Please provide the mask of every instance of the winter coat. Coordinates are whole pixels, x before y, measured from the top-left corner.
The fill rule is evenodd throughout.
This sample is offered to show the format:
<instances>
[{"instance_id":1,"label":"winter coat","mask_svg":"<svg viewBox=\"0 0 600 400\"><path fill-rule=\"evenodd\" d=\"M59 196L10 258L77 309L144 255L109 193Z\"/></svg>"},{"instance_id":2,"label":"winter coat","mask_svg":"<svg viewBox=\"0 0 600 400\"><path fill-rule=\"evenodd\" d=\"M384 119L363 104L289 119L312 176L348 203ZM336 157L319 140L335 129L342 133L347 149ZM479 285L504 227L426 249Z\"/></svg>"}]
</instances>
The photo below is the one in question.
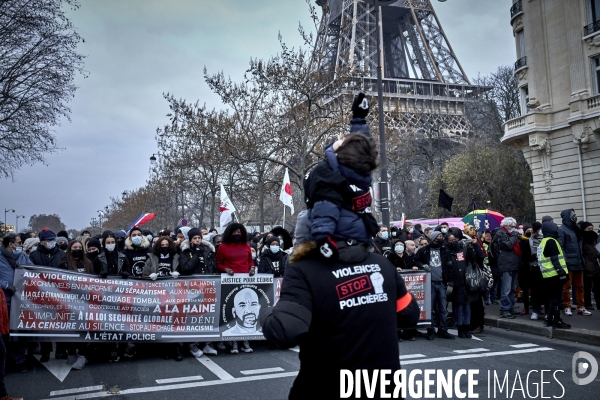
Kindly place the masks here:
<instances>
[{"instance_id":1,"label":"winter coat","mask_svg":"<svg viewBox=\"0 0 600 400\"><path fill-rule=\"evenodd\" d=\"M17 262L17 266L26 265L33 265L33 264L28 254L24 251L22 251L18 256Z\"/></svg>"},{"instance_id":2,"label":"winter coat","mask_svg":"<svg viewBox=\"0 0 600 400\"><path fill-rule=\"evenodd\" d=\"M442 265L444 280L448 286L453 286L453 291L449 299L453 301L453 304L467 304L477 299L470 300L467 292L466 283L466 269L469 262L469 256L465 248L458 250L451 250L445 247L441 253Z\"/></svg>"},{"instance_id":3,"label":"winter coat","mask_svg":"<svg viewBox=\"0 0 600 400\"><path fill-rule=\"evenodd\" d=\"M326 159L322 161L311 171L305 176L304 183L308 213L307 225L311 233L306 240L315 240L322 236L330 236L340 240L354 239L363 243L370 243L372 238L379 230L376 221L371 213L371 198L370 189L372 180L371 175L364 176L338 163L337 158L331 145L326 149Z\"/></svg>"},{"instance_id":4,"label":"winter coat","mask_svg":"<svg viewBox=\"0 0 600 400\"><path fill-rule=\"evenodd\" d=\"M379 253L385 256L390 252L393 252L393 248L392 243L389 239L383 239L378 236L376 236L373 240L373 245L378 249Z\"/></svg>"},{"instance_id":5,"label":"winter coat","mask_svg":"<svg viewBox=\"0 0 600 400\"><path fill-rule=\"evenodd\" d=\"M413 267L416 266L416 262L415 258L404 253L401 258L396 252L390 252L386 257L397 269L399 268L405 271L408 270L412 270Z\"/></svg>"},{"instance_id":6,"label":"winter coat","mask_svg":"<svg viewBox=\"0 0 600 400\"><path fill-rule=\"evenodd\" d=\"M128 258L122 253L118 251L118 265L116 270L109 268L108 263L107 257L105 251L101 251L97 258L97 262L93 262L94 266L94 273L99 274L104 277L111 276L120 276L125 279L131 275L131 270Z\"/></svg>"},{"instance_id":7,"label":"winter coat","mask_svg":"<svg viewBox=\"0 0 600 400\"><path fill-rule=\"evenodd\" d=\"M244 243L222 243L217 250L216 261L219 271L224 272L227 268L231 269L235 273L249 273L250 268L254 266L251 249L247 243L243 242Z\"/></svg>"},{"instance_id":8,"label":"winter coat","mask_svg":"<svg viewBox=\"0 0 600 400\"><path fill-rule=\"evenodd\" d=\"M148 277L152 274L155 273L160 275L159 270L159 265L160 261L158 256L150 252L148 259L145 264L143 272L143 277ZM171 267L171 271L175 271L179 272L179 263L180 255L176 253L171 255L172 259Z\"/></svg>"},{"instance_id":9,"label":"winter coat","mask_svg":"<svg viewBox=\"0 0 600 400\"><path fill-rule=\"evenodd\" d=\"M598 235L593 231L591 232L583 232L584 238L582 247L583 253L583 257L584 267L589 277L600 277L600 252L596 246L596 239ZM586 235L590 235L590 237L586 239Z\"/></svg>"},{"instance_id":10,"label":"winter coat","mask_svg":"<svg viewBox=\"0 0 600 400\"><path fill-rule=\"evenodd\" d=\"M344 246L345 242L339 241L339 260L334 264L326 264L319 256L301 259L289 265L283 280L280 299L275 306L262 309L259 316L264 336L272 343L281 348L300 346L300 369L289 395L289 399L306 399L310 398L339 399L339 383L340 369L372 371L376 369L388 369L393 375L400 367L397 333L397 326L416 326L419 316L419 308L413 296L407 291L404 281L391 263L379 254L369 253L364 246ZM347 251L353 254L349 258L345 255ZM306 241L300 246L310 246ZM293 251L301 253L302 249Z\"/></svg>"},{"instance_id":11,"label":"winter coat","mask_svg":"<svg viewBox=\"0 0 600 400\"><path fill-rule=\"evenodd\" d=\"M258 273L265 273L272 274L276 277L283 277L287 263L288 255L280 251L276 254L271 252L271 250L268 250L262 254L258 267Z\"/></svg>"},{"instance_id":12,"label":"winter coat","mask_svg":"<svg viewBox=\"0 0 600 400\"><path fill-rule=\"evenodd\" d=\"M14 281L14 272L17 265L16 260L18 259L18 255L15 254L8 251L0 243L0 286L4 291L4 292L9 310L12 296L7 293L6 289L9 285L13 285Z\"/></svg>"},{"instance_id":13,"label":"winter coat","mask_svg":"<svg viewBox=\"0 0 600 400\"><path fill-rule=\"evenodd\" d=\"M38 246L36 250L30 253L30 259L34 265L41 266L46 266L54 268L58 268L64 254L56 245L51 251L47 249L43 246Z\"/></svg>"},{"instance_id":14,"label":"winter coat","mask_svg":"<svg viewBox=\"0 0 600 400\"><path fill-rule=\"evenodd\" d=\"M492 245L496 254L500 253L497 258L497 268L499 273L518 271L521 263L520 256L514 252L515 245L519 239L517 234L510 235L502 226L497 228L492 231Z\"/></svg>"},{"instance_id":15,"label":"winter coat","mask_svg":"<svg viewBox=\"0 0 600 400\"><path fill-rule=\"evenodd\" d=\"M414 235L404 229L399 229L398 232L397 236L398 240L399 240L404 243L407 240L415 240L413 237Z\"/></svg>"},{"instance_id":16,"label":"winter coat","mask_svg":"<svg viewBox=\"0 0 600 400\"><path fill-rule=\"evenodd\" d=\"M185 240L180 244L181 251L179 255L179 267L178 271L183 275L202 274L218 274L215 257L215 247L208 241L202 241L198 251L191 249L189 240Z\"/></svg>"},{"instance_id":17,"label":"winter coat","mask_svg":"<svg viewBox=\"0 0 600 400\"><path fill-rule=\"evenodd\" d=\"M143 275L143 271L147 260L149 256L148 253L150 251L151 245L147 238L144 236L142 236L142 242L140 246L134 246L132 242L131 237L126 238L125 243L125 249L122 253L127 257L130 267L130 271L133 276L140 277Z\"/></svg>"},{"instance_id":18,"label":"winter coat","mask_svg":"<svg viewBox=\"0 0 600 400\"><path fill-rule=\"evenodd\" d=\"M563 251L568 270L571 271L583 271L582 258L582 253L581 232L580 228L570 221L571 209L561 211L562 224L558 229L558 241Z\"/></svg>"}]
</instances>

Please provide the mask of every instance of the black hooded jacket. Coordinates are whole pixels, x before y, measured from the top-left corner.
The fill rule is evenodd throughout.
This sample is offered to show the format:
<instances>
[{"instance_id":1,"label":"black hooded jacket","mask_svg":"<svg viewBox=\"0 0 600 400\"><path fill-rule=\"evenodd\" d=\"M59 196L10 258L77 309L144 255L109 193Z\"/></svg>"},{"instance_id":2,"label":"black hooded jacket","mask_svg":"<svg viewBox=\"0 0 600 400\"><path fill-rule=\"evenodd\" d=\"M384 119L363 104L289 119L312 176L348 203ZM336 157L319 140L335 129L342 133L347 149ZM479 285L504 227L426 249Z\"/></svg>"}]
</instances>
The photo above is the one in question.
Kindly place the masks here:
<instances>
[{"instance_id":1,"label":"black hooded jacket","mask_svg":"<svg viewBox=\"0 0 600 400\"><path fill-rule=\"evenodd\" d=\"M582 245L581 236L582 232L578 225L571 220L571 215L575 213L573 209L566 209L561 212L562 224L558 229L558 237L557 239L563 251L567 266L569 271L582 271L583 269Z\"/></svg>"},{"instance_id":2,"label":"black hooded jacket","mask_svg":"<svg viewBox=\"0 0 600 400\"><path fill-rule=\"evenodd\" d=\"M56 245L52 250L47 250L45 246L39 245L36 250L31 253L29 257L34 265L42 266L46 266L55 268L59 268L60 263L62 259L63 253Z\"/></svg>"},{"instance_id":3,"label":"black hooded jacket","mask_svg":"<svg viewBox=\"0 0 600 400\"><path fill-rule=\"evenodd\" d=\"M289 395L290 399L320 398L325 399L339 398L340 378L340 369L358 370L389 369L393 372L400 369L399 352L397 341L397 325L415 326L419 317L419 308L413 296L407 291L404 281L390 262L380 255L368 252L365 246L349 246L340 241L335 243L341 248L338 263L328 265L320 258L305 258L288 266L281 290L281 298L275 306L260 312L260 320L264 335L271 342L281 348L288 348L300 345L300 370Z\"/></svg>"}]
</instances>

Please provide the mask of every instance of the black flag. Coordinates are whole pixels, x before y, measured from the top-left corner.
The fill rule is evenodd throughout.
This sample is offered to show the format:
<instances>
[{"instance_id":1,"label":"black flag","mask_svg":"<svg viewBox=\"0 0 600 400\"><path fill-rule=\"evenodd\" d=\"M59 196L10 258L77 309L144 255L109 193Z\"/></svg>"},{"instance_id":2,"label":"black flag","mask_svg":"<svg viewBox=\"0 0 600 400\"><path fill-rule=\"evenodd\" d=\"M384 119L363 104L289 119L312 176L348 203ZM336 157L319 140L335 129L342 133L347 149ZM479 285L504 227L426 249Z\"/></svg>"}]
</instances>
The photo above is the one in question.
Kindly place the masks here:
<instances>
[{"instance_id":1,"label":"black flag","mask_svg":"<svg viewBox=\"0 0 600 400\"><path fill-rule=\"evenodd\" d=\"M438 202L438 206L446 209L451 212L451 209L453 201L453 197L449 195L442 189L440 189L439 194Z\"/></svg>"}]
</instances>

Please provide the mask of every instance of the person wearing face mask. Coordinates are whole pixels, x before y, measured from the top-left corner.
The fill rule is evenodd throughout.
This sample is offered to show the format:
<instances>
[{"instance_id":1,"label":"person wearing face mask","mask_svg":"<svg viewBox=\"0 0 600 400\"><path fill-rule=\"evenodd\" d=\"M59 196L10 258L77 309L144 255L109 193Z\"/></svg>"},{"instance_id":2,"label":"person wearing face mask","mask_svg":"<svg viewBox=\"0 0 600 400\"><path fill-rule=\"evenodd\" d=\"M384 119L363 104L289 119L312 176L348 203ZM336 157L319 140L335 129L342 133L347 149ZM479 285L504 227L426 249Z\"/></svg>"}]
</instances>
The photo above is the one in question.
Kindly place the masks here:
<instances>
[{"instance_id":1,"label":"person wearing face mask","mask_svg":"<svg viewBox=\"0 0 600 400\"><path fill-rule=\"evenodd\" d=\"M93 264L84 254L83 246L79 241L73 240L68 245L59 267L59 268L79 273L86 273L90 274L94 273L93 268ZM87 343L65 343L67 355L67 359L66 363L73 366L71 367L74 369L80 370L84 368L87 362Z\"/></svg>"},{"instance_id":2,"label":"person wearing face mask","mask_svg":"<svg viewBox=\"0 0 600 400\"><path fill-rule=\"evenodd\" d=\"M87 258L92 262L93 266L93 271L101 272L105 269L103 263L99 257L101 252L102 248L101 244L99 240L94 238L85 241L84 248L85 253Z\"/></svg>"},{"instance_id":3,"label":"person wearing face mask","mask_svg":"<svg viewBox=\"0 0 600 400\"><path fill-rule=\"evenodd\" d=\"M533 288L532 273L530 266L530 263L535 260L536 256L531 253L531 248L529 244L533 231L532 225L524 224L521 229L519 240L519 247L521 251L521 263L518 272L518 284L522 294L523 308L521 315L528 315L530 308L530 298L529 291ZM539 304L535 304L535 308L539 308ZM533 295L531 300L533 301Z\"/></svg>"},{"instance_id":4,"label":"person wearing face mask","mask_svg":"<svg viewBox=\"0 0 600 400\"><path fill-rule=\"evenodd\" d=\"M125 249L125 241L127 237L127 236L126 232L122 230L119 230L115 232L116 247L119 252L123 252Z\"/></svg>"},{"instance_id":5,"label":"person wearing face mask","mask_svg":"<svg viewBox=\"0 0 600 400\"><path fill-rule=\"evenodd\" d=\"M398 232L398 239L402 241L402 242L406 242L406 240L413 240L413 236L414 228L411 222L406 222L402 230L401 228Z\"/></svg>"},{"instance_id":6,"label":"person wearing face mask","mask_svg":"<svg viewBox=\"0 0 600 400\"><path fill-rule=\"evenodd\" d=\"M17 261L17 265L32 265L32 262L29 256L31 252L36 250L39 243L39 238L27 238L23 244L22 249L20 253Z\"/></svg>"},{"instance_id":7,"label":"person wearing face mask","mask_svg":"<svg viewBox=\"0 0 600 400\"><path fill-rule=\"evenodd\" d=\"M584 222L581 226L582 230L582 245L584 269L584 297L586 309L594 309L591 299L592 290L598 306L598 301L600 301L600 264L598 260L600 260L600 251L597 245L598 235L593 229L594 228L592 224L588 222Z\"/></svg>"},{"instance_id":8,"label":"person wearing face mask","mask_svg":"<svg viewBox=\"0 0 600 400\"><path fill-rule=\"evenodd\" d=\"M189 239L188 234L188 232L193 228L191 227L185 226L177 229L177 241L179 242L175 242L178 252L181 252L181 246L184 241Z\"/></svg>"},{"instance_id":9,"label":"person wearing face mask","mask_svg":"<svg viewBox=\"0 0 600 400\"><path fill-rule=\"evenodd\" d=\"M230 223L223 234L223 242L219 247L216 254L216 261L219 271L232 275L239 273L247 273L251 276L255 275L256 269L252 257L251 249L249 245L246 241L247 236L247 232L244 226L238 223ZM248 341L243 341L241 350L245 352L253 352ZM237 341L232 341L231 354L237 354L239 351Z\"/></svg>"},{"instance_id":10,"label":"person wearing face mask","mask_svg":"<svg viewBox=\"0 0 600 400\"><path fill-rule=\"evenodd\" d=\"M131 275L129 261L127 257L117 249L117 243L115 234L111 231L105 231L102 236L102 241L103 247L100 251L100 253L97 258L101 266L100 270L94 270L94 273L99 273L103 279L109 276L119 276L126 279Z\"/></svg>"},{"instance_id":11,"label":"person wearing face mask","mask_svg":"<svg viewBox=\"0 0 600 400\"><path fill-rule=\"evenodd\" d=\"M443 235L438 231L432 231L430 235L431 242L426 246L418 250L415 259L417 267L431 273L431 299L432 309L436 318L432 318L431 327L427 329L427 334L426 339L433 340L436 334L435 329L437 318L438 322L438 326L437 337L454 340L456 337L448 332L447 319L447 308L446 283L442 268L441 254L443 247Z\"/></svg>"},{"instance_id":12,"label":"person wearing face mask","mask_svg":"<svg viewBox=\"0 0 600 400\"><path fill-rule=\"evenodd\" d=\"M67 250L68 246L68 240L66 237L58 236L56 238L56 247L58 247L64 254Z\"/></svg>"},{"instance_id":13,"label":"person wearing face mask","mask_svg":"<svg viewBox=\"0 0 600 400\"><path fill-rule=\"evenodd\" d=\"M461 246L460 239L450 232L444 238L446 246L441 253L443 275L447 285L446 293L448 298L452 301L452 309L456 319L459 338L472 338L469 328L471 314L470 303L476 300L476 294L473 294L467 290L466 279L466 269L470 258L467 252L467 247ZM462 230L458 232L462 235Z\"/></svg>"},{"instance_id":14,"label":"person wearing face mask","mask_svg":"<svg viewBox=\"0 0 600 400\"><path fill-rule=\"evenodd\" d=\"M569 273L569 279L564 283L563 290L563 300L564 316L572 316L571 305L571 288L573 288L577 305L577 314L581 315L590 316L592 313L585 308L584 299L583 274L582 249L582 230L577 224L577 217L574 209L566 209L561 212L562 224L558 230L558 241L563 251Z\"/></svg>"},{"instance_id":15,"label":"person wearing face mask","mask_svg":"<svg viewBox=\"0 0 600 400\"><path fill-rule=\"evenodd\" d=\"M385 256L392 251L392 243L389 239L389 232L387 226L381 225L379 231L373 241L373 244L382 255Z\"/></svg>"},{"instance_id":16,"label":"person wearing face mask","mask_svg":"<svg viewBox=\"0 0 600 400\"><path fill-rule=\"evenodd\" d=\"M257 244L253 241L252 240L249 244L251 248L252 253L252 257L254 264L254 266L258 268L258 267L260 260L257 255L258 254L257 249Z\"/></svg>"},{"instance_id":17,"label":"person wearing face mask","mask_svg":"<svg viewBox=\"0 0 600 400\"><path fill-rule=\"evenodd\" d=\"M45 230L40 233L40 243L36 250L30 254L30 258L34 265L45 266L56 268L58 267L62 259L63 253L56 245L56 235L50 230Z\"/></svg>"},{"instance_id":18,"label":"person wearing face mask","mask_svg":"<svg viewBox=\"0 0 600 400\"><path fill-rule=\"evenodd\" d=\"M129 233L129 237L125 240L125 249L123 253L127 258L129 262L131 274L136 277L141 277L148 257L148 252L150 248L150 243L147 238L143 235L142 230L138 227L133 227ZM169 235L163 236L167 238L170 234L169 230Z\"/></svg>"},{"instance_id":19,"label":"person wearing face mask","mask_svg":"<svg viewBox=\"0 0 600 400\"><path fill-rule=\"evenodd\" d=\"M4 237L0 246L0 287L2 287L8 311L10 313L11 300L16 290L13 285L14 279L14 269L18 266L17 261L21 253L22 243L20 237L13 234L9 234ZM30 368L26 360L26 344L22 342L10 342L7 347L13 351L9 352L12 356L18 371L23 372L27 372Z\"/></svg>"},{"instance_id":20,"label":"person wearing face mask","mask_svg":"<svg viewBox=\"0 0 600 400\"><path fill-rule=\"evenodd\" d=\"M267 249L262 255L258 267L258 273L264 273L273 274L274 277L284 277L285 268L287 263L287 255L281 250L279 237L272 237L265 242Z\"/></svg>"},{"instance_id":21,"label":"person wearing face mask","mask_svg":"<svg viewBox=\"0 0 600 400\"><path fill-rule=\"evenodd\" d=\"M517 223L515 219L511 217L506 217L501 222L499 227L493 230L492 235L492 250L489 254L497 258L498 271L501 275L501 287L500 318L514 319L516 313L514 309L515 301L515 295L518 271L521 263L521 252L519 244L519 235L516 230Z\"/></svg>"}]
</instances>

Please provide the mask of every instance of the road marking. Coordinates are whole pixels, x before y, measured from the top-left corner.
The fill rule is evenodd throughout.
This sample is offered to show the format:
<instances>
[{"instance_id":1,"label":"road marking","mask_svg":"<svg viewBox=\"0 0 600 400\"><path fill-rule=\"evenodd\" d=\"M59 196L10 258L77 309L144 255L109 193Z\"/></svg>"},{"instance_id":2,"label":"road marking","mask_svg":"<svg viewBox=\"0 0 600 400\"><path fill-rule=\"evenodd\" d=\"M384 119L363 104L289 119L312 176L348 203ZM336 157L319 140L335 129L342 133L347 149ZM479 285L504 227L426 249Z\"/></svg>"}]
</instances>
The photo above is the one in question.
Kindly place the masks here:
<instances>
[{"instance_id":1,"label":"road marking","mask_svg":"<svg viewBox=\"0 0 600 400\"><path fill-rule=\"evenodd\" d=\"M71 370L72 366L68 364L66 364L66 360L62 359L58 359L54 358L54 352L51 352L49 361L41 364L61 382L66 378ZM33 355L38 361L41 359L41 355Z\"/></svg>"},{"instance_id":2,"label":"road marking","mask_svg":"<svg viewBox=\"0 0 600 400\"><path fill-rule=\"evenodd\" d=\"M165 379L157 379L156 382L158 384L179 383L178 382L194 381L201 380L205 379L202 376L198 375L197 376L193 376L181 377Z\"/></svg>"},{"instance_id":3,"label":"road marking","mask_svg":"<svg viewBox=\"0 0 600 400\"><path fill-rule=\"evenodd\" d=\"M191 388L236 383L248 382L271 379L293 377L297 375L298 371L287 372L272 374L251 376L231 379L229 380L216 380L197 382L193 382L178 384L127 389L115 393L101 392L84 394L75 396L59 397L53 397L43 400L74 400L104 397L118 395L123 395L141 393L155 392L169 390L187 389Z\"/></svg>"},{"instance_id":4,"label":"road marking","mask_svg":"<svg viewBox=\"0 0 600 400\"><path fill-rule=\"evenodd\" d=\"M510 345L510 347L517 348L522 348L535 347L539 347L537 346L539 345L530 343L526 343L524 344L520 344Z\"/></svg>"},{"instance_id":5,"label":"road marking","mask_svg":"<svg viewBox=\"0 0 600 400\"><path fill-rule=\"evenodd\" d=\"M475 353L489 351L489 349L481 348L475 348L471 349L459 350L454 350L453 353L462 354L471 353Z\"/></svg>"},{"instance_id":6,"label":"road marking","mask_svg":"<svg viewBox=\"0 0 600 400\"><path fill-rule=\"evenodd\" d=\"M458 355L454 356L433 358L408 361L403 362L403 365L425 363L437 362L444 361L449 361L461 359L477 358L482 357L490 357L506 355L518 354L522 354L543 351L550 351L555 349L544 347L539 347L537 348L496 352L487 353L469 354Z\"/></svg>"},{"instance_id":7,"label":"road marking","mask_svg":"<svg viewBox=\"0 0 600 400\"><path fill-rule=\"evenodd\" d=\"M200 362L221 380L231 380L235 379L235 378L218 365L212 360L205 355L200 356L202 357L195 358Z\"/></svg>"},{"instance_id":8,"label":"road marking","mask_svg":"<svg viewBox=\"0 0 600 400\"><path fill-rule=\"evenodd\" d=\"M402 355L398 358L401 360L409 359L420 358L426 357L425 355L421 354L410 354L408 355Z\"/></svg>"},{"instance_id":9,"label":"road marking","mask_svg":"<svg viewBox=\"0 0 600 400\"><path fill-rule=\"evenodd\" d=\"M67 394L78 393L101 390L105 389L103 385L98 385L96 386L82 387L78 388L68 389L53 391L50 392L50 396L54 396Z\"/></svg>"},{"instance_id":10,"label":"road marking","mask_svg":"<svg viewBox=\"0 0 600 400\"><path fill-rule=\"evenodd\" d=\"M266 373L277 372L283 372L284 370L283 368L279 367L276 367L272 368L268 368L260 369L248 370L240 371L241 374L246 375L250 375Z\"/></svg>"},{"instance_id":11,"label":"road marking","mask_svg":"<svg viewBox=\"0 0 600 400\"><path fill-rule=\"evenodd\" d=\"M287 349L295 352L299 352L300 350L299 346L296 346L292 348Z\"/></svg>"}]
</instances>

